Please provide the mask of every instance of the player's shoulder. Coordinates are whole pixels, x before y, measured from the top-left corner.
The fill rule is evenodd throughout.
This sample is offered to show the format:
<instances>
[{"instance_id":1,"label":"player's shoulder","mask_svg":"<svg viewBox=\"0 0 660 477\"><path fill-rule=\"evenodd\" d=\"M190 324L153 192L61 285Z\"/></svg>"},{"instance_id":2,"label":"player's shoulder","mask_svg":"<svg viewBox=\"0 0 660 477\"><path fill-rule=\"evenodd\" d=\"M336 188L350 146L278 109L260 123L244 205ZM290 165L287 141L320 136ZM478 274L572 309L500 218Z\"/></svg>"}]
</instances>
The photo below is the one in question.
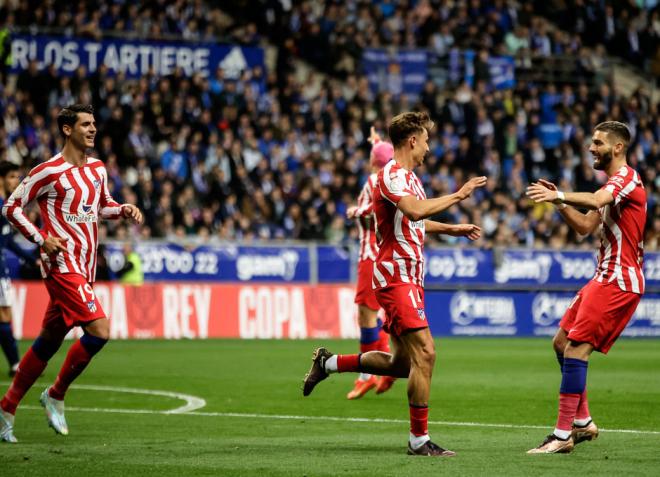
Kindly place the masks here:
<instances>
[{"instance_id":1,"label":"player's shoulder","mask_svg":"<svg viewBox=\"0 0 660 477\"><path fill-rule=\"evenodd\" d=\"M103 161L97 158L88 156L87 159L87 165L91 167L105 167L105 165Z\"/></svg>"},{"instance_id":2,"label":"player's shoulder","mask_svg":"<svg viewBox=\"0 0 660 477\"><path fill-rule=\"evenodd\" d=\"M64 159L61 153L56 154L56 155L36 166L29 172L29 176L44 175L55 172L59 172L63 168L69 167L70 166Z\"/></svg>"}]
</instances>

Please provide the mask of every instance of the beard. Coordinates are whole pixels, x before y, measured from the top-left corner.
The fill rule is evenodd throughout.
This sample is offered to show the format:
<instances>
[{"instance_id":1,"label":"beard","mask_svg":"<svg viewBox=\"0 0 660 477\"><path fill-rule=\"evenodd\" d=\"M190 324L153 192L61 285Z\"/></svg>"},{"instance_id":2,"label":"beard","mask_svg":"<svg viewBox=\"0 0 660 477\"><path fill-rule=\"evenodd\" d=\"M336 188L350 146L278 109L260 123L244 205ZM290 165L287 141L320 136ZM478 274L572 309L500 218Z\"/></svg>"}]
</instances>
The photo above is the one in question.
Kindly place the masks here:
<instances>
[{"instance_id":1,"label":"beard","mask_svg":"<svg viewBox=\"0 0 660 477\"><path fill-rule=\"evenodd\" d=\"M607 167L611 162L613 158L612 151L610 150L605 153L599 156L597 161L594 162L593 168L597 170L605 170Z\"/></svg>"}]
</instances>

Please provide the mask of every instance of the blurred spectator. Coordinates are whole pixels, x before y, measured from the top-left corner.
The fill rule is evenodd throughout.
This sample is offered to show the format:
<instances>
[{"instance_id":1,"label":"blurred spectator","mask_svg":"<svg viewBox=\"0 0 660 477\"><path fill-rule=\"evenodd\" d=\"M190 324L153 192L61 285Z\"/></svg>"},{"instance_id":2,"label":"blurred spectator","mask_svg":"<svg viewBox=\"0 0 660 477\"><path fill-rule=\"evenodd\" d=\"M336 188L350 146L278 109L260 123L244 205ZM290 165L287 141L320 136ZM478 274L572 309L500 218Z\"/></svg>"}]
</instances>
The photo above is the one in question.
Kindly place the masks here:
<instances>
[{"instance_id":1,"label":"blurred spectator","mask_svg":"<svg viewBox=\"0 0 660 477\"><path fill-rule=\"evenodd\" d=\"M180 69L165 77L146 76L136 81L110 75L104 66L89 74L80 69L71 79L60 78L53 67L41 70L35 61L16 77L16 88L0 90L0 156L18 164L25 170L50 157L61 145L54 117L61 103L91 97L99 129L96 154L106 161L112 193L143 208L146 222L141 237L241 240L306 239L340 243L356 238L355 229L343 214L369 173L366 133L373 122L383 137L390 119L403 109L428 109L438 126L429 135L430 151L419 174L429 196L452 193L474 174L488 174L490 182L471 203L451 208L442 217L447 221L481 223L485 236L475 246L515 245L564 247L570 244L590 248L591 237L578 237L553 216L555 210L534 208L523 196L527 183L543 176L567 189L596 190L605 178L593 170L587 149L591 128L604 119L618 119L630 123L633 134L628 160L644 176L648 197L647 237L657 248L660 210L660 107L643 88L627 98L593 80L603 56L589 54L582 44L591 44L589 27L597 2L590 2L564 30L554 30L534 15L529 1L518 7L512 1L454 2L427 0L412 2L257 2L258 8L245 2L222 2L222 8L241 21L234 23L211 1L76 3L55 12L52 1L40 6L41 14L33 16L25 2L16 2L13 12L17 25L28 26L38 19L41 26L55 26L92 37L114 33L159 39L172 34L195 39L228 36L231 41L255 45L268 33L279 46L272 71L248 68L234 80L220 67L208 78L186 78ZM428 47L443 58L455 47L476 49L474 86L460 78L447 81L446 89L429 80L418 99L397 95L400 85L390 79L384 92L372 91L359 66L365 47ZM511 90L490 89L489 57L515 51L520 65L527 67L532 58L574 53L584 72L566 83L518 81ZM648 11L646 26L637 31L640 49L660 31L656 10ZM296 58L305 59L330 76L316 74L296 75ZM107 235L121 239L135 237L129 228L108 224ZM615 42L619 43L622 17L613 11ZM431 237L432 241L454 243L453 238ZM605 14L596 20L607 26L612 20Z\"/></svg>"}]
</instances>

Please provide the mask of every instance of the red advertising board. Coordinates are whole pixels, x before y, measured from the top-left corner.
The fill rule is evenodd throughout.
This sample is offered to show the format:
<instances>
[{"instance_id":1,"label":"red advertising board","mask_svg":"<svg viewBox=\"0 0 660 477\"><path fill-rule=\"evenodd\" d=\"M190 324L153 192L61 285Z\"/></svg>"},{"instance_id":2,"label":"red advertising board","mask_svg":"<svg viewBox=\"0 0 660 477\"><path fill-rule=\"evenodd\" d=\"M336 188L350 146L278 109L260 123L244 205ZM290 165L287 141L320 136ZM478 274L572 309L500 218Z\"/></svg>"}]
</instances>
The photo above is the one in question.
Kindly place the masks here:
<instances>
[{"instance_id":1,"label":"red advertising board","mask_svg":"<svg viewBox=\"0 0 660 477\"><path fill-rule=\"evenodd\" d=\"M354 300L354 290L351 286L329 285L224 285L197 283L146 284L142 286L126 286L114 283L96 283L93 290L111 322L111 335L112 339L187 338L218 338L222 337L241 338L321 338L330 337L355 338L359 336ZM48 295L42 282L19 282L13 282L13 324L16 337L33 338L37 336L48 301Z\"/></svg>"}]
</instances>

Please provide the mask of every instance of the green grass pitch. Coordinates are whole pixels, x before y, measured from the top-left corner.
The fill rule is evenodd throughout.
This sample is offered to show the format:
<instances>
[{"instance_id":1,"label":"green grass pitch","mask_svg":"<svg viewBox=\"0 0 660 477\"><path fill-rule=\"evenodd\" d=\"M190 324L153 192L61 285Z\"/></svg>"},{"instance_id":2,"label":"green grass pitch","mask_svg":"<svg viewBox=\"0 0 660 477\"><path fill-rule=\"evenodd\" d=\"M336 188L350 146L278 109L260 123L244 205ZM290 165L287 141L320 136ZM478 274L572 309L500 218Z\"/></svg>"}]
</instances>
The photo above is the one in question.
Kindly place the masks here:
<instances>
[{"instance_id":1,"label":"green grass pitch","mask_svg":"<svg viewBox=\"0 0 660 477\"><path fill-rule=\"evenodd\" d=\"M110 342L67 395L69 437L57 436L48 428L38 402L38 394L54 379L69 344L62 348L20 407L16 420L17 445L0 444L0 474L4 476L198 476L361 476L484 475L488 476L585 475L657 475L660 464L660 341L620 339L608 356L594 355L589 369L589 392L592 414L603 431L597 441L582 443L569 455L525 455L526 450L538 444L554 425L560 376L549 339L446 339L439 339L430 410L430 430L433 440L459 453L455 458L424 458L405 455L408 431L405 380L398 380L390 392L378 396L371 393L356 402L344 399L355 375L334 375L319 385L310 398L301 397L301 379L309 367L311 354L320 341L242 341L238 340ZM171 396L88 389L89 386L155 390L193 395L206 401L206 406L186 414L165 414L186 403ZM356 352L357 342L336 340L324 342L333 352ZM2 392L8 387L7 379L0 378Z\"/></svg>"}]
</instances>

